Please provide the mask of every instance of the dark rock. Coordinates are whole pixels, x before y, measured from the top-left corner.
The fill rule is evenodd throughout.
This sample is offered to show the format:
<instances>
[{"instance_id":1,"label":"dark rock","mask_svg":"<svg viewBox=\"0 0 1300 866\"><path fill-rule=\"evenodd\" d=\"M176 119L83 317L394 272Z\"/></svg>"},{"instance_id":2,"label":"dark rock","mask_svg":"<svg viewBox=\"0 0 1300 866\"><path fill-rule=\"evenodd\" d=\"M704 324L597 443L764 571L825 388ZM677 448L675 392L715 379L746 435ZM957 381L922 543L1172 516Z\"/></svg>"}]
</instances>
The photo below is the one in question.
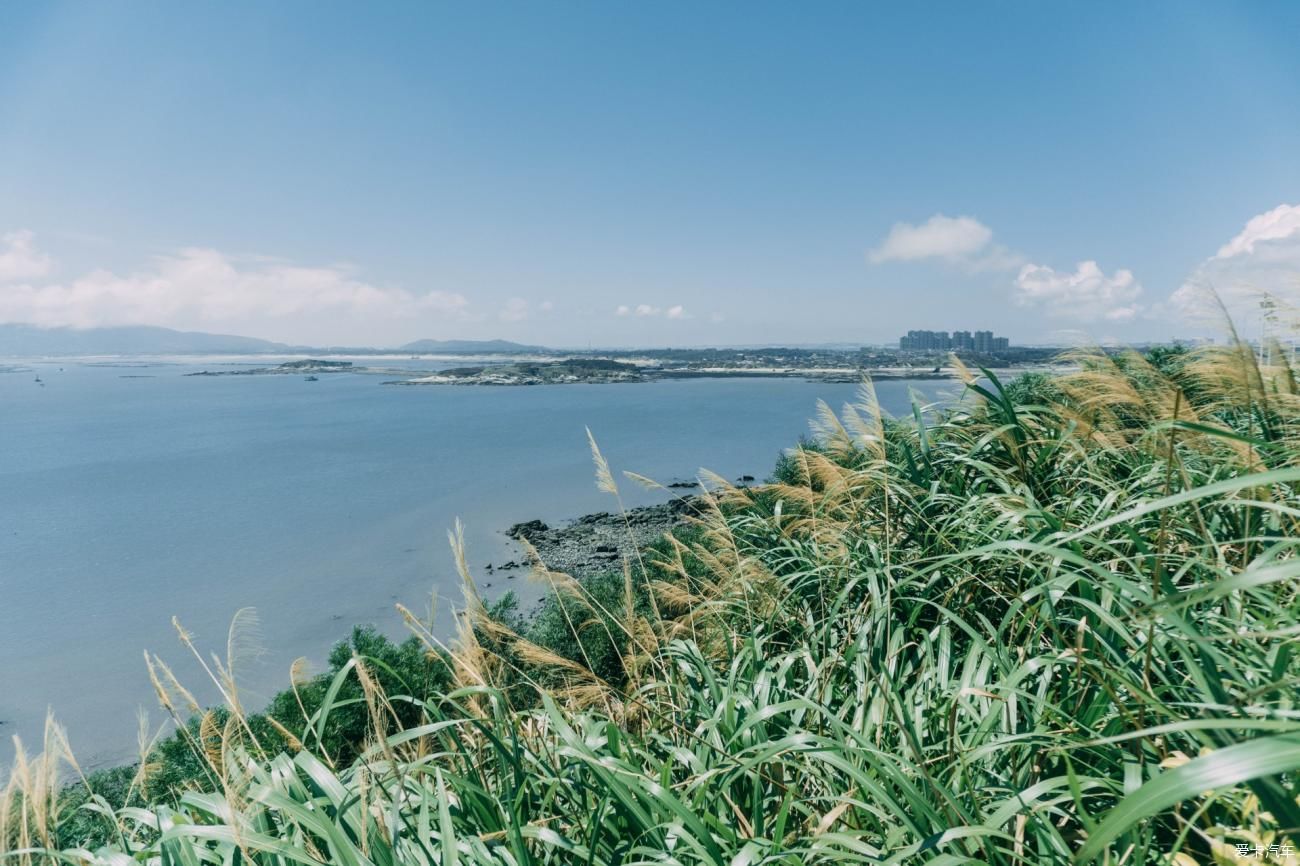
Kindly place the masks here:
<instances>
[{"instance_id":1,"label":"dark rock","mask_svg":"<svg viewBox=\"0 0 1300 866\"><path fill-rule=\"evenodd\" d=\"M530 540L549 531L549 527L542 520L533 520L516 524L507 531L507 535L512 538Z\"/></svg>"},{"instance_id":2,"label":"dark rock","mask_svg":"<svg viewBox=\"0 0 1300 866\"><path fill-rule=\"evenodd\" d=\"M526 531L525 537L536 549L542 561L552 570L570 574L579 579L617 569L620 558L635 556L635 552L654 542L670 529L685 522L687 518L704 513L707 506L704 498L685 494L656 505L632 509L623 514L604 512L578 517L566 525L539 531ZM516 527L511 527L510 536L517 537ZM507 566L498 564L497 571L503 571Z\"/></svg>"}]
</instances>

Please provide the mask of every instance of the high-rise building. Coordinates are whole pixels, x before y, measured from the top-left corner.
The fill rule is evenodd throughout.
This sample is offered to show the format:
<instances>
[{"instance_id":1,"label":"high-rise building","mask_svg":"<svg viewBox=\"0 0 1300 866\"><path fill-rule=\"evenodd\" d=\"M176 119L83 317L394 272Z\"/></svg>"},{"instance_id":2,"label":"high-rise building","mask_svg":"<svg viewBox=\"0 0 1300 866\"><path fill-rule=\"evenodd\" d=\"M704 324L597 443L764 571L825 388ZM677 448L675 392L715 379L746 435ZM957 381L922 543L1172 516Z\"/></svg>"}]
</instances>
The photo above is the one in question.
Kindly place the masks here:
<instances>
[{"instance_id":1,"label":"high-rise building","mask_svg":"<svg viewBox=\"0 0 1300 866\"><path fill-rule=\"evenodd\" d=\"M899 340L900 349L916 351L928 351L947 350L953 347L952 337L945 331L913 330Z\"/></svg>"},{"instance_id":2,"label":"high-rise building","mask_svg":"<svg viewBox=\"0 0 1300 866\"><path fill-rule=\"evenodd\" d=\"M1009 339L1004 337L995 337L992 331L985 330L972 332L967 330L958 330L950 333L946 331L910 330L907 334L899 339L899 350L926 352L953 350L987 354L1009 348Z\"/></svg>"}]
</instances>

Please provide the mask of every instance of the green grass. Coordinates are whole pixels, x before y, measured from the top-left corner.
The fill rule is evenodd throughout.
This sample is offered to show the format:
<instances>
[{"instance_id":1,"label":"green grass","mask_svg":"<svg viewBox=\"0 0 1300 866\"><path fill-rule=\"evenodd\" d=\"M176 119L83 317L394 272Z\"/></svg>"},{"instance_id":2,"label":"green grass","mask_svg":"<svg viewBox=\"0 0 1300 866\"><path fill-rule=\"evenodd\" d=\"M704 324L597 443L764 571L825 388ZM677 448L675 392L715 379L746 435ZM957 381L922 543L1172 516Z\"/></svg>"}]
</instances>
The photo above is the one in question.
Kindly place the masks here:
<instances>
[{"instance_id":1,"label":"green grass","mask_svg":"<svg viewBox=\"0 0 1300 866\"><path fill-rule=\"evenodd\" d=\"M918 404L910 419L882 419L868 386L857 405L819 412L815 438L781 459L771 484L743 490L710 478L709 506L696 525L645 551L620 573L584 585L536 567L555 593L535 618L478 601L462 551L468 598L461 635L446 649L415 617L407 618L439 676L400 677L382 654L354 645L297 711L278 712L273 738L237 704L205 715L171 743L199 768L160 785L161 768L145 763L130 791L69 801L54 776L68 761L55 727L42 758L21 763L11 775L0 825L11 862L304 863L371 864L1235 863L1238 844L1300 844L1297 590L1300 495L1300 405L1293 370L1261 367L1247 346L1136 356L1079 355L1080 372L1059 378L973 379L961 404L938 411ZM597 451L598 484L617 495L616 480Z\"/></svg>"}]
</instances>

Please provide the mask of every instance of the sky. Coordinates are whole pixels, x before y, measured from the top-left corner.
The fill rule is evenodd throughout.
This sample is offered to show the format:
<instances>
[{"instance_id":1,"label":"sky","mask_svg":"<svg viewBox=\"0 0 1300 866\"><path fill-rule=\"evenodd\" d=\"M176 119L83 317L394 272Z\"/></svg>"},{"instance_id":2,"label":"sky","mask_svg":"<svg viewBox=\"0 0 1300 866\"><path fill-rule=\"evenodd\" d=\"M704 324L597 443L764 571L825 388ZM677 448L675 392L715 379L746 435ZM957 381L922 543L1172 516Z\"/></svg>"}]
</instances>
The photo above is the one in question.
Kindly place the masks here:
<instances>
[{"instance_id":1,"label":"sky","mask_svg":"<svg viewBox=\"0 0 1300 866\"><path fill-rule=\"evenodd\" d=\"M0 6L0 320L54 326L149 324L316 344L393 345L419 338L501 338L566 347L890 342L909 329L991 329L1017 343L1163 340L1215 332L1211 288L1245 328L1264 291L1287 303L1300 297L1300 5L1292 2L684 3L195 2L50 2Z\"/></svg>"}]
</instances>

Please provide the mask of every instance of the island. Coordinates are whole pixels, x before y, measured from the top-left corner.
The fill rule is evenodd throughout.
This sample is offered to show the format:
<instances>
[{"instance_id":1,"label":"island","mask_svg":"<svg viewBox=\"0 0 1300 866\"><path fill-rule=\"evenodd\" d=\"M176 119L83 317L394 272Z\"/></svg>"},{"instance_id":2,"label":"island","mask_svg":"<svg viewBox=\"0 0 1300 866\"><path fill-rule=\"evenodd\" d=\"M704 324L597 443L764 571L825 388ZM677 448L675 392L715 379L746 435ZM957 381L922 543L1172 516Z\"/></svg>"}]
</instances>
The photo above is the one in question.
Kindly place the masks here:
<instances>
[{"instance_id":1,"label":"island","mask_svg":"<svg viewBox=\"0 0 1300 866\"><path fill-rule=\"evenodd\" d=\"M520 362L446 369L430 375L392 381L384 384L411 385L443 384L462 385L506 385L510 386L548 384L644 382L651 377L645 367L632 363L599 358L569 358L556 361Z\"/></svg>"},{"instance_id":2,"label":"island","mask_svg":"<svg viewBox=\"0 0 1300 866\"><path fill-rule=\"evenodd\" d=\"M865 348L767 348L600 350L576 351L542 350L535 354L412 356L395 363L376 358L377 363L307 358L274 364L192 372L188 376L302 375L314 382L317 375L346 373L385 377L385 385L523 386L567 384L621 384L692 378L795 378L828 383L857 383L868 377L875 379L952 379L961 376L961 367L952 360L956 355L968 369L984 368L1011 375L1033 370L1048 371L1070 366L1059 360L1059 348L1012 348L995 352L945 351L906 351ZM450 362L464 366L439 367Z\"/></svg>"},{"instance_id":3,"label":"island","mask_svg":"<svg viewBox=\"0 0 1300 866\"><path fill-rule=\"evenodd\" d=\"M261 375L313 374L324 373L345 373L357 371L352 362L312 359L303 359L283 363L273 367L258 367L246 369L213 371L206 370L184 374L188 376L238 376Z\"/></svg>"}]
</instances>

